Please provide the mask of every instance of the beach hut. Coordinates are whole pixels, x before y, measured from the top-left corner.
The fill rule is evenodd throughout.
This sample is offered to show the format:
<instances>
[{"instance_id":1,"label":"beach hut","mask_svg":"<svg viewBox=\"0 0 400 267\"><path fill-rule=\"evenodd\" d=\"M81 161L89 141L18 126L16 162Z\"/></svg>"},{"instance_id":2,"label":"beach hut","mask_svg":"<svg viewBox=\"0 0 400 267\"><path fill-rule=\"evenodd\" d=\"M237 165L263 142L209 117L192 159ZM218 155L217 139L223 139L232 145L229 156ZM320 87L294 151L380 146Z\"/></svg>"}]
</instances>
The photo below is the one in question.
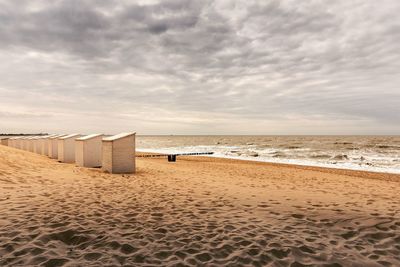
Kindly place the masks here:
<instances>
[{"instance_id":1,"label":"beach hut","mask_svg":"<svg viewBox=\"0 0 400 267\"><path fill-rule=\"evenodd\" d=\"M32 152L33 152L33 138L35 138L35 136L29 136L31 137L27 137L25 143L25 150Z\"/></svg>"},{"instance_id":2,"label":"beach hut","mask_svg":"<svg viewBox=\"0 0 400 267\"><path fill-rule=\"evenodd\" d=\"M27 142L28 140L27 147L27 151L34 152L34 139L38 137L35 136L33 136L29 138L28 138Z\"/></svg>"},{"instance_id":3,"label":"beach hut","mask_svg":"<svg viewBox=\"0 0 400 267\"><path fill-rule=\"evenodd\" d=\"M59 138L58 141L58 161L66 163L74 163L75 161L75 139L81 136L78 134L71 134Z\"/></svg>"},{"instance_id":4,"label":"beach hut","mask_svg":"<svg viewBox=\"0 0 400 267\"><path fill-rule=\"evenodd\" d=\"M102 170L112 173L135 173L135 133L122 133L117 135L105 138L103 138L102 143Z\"/></svg>"},{"instance_id":5,"label":"beach hut","mask_svg":"<svg viewBox=\"0 0 400 267\"><path fill-rule=\"evenodd\" d=\"M11 137L10 139L9 137L8 146L13 147L14 147L15 142L14 141L14 137Z\"/></svg>"},{"instance_id":6,"label":"beach hut","mask_svg":"<svg viewBox=\"0 0 400 267\"><path fill-rule=\"evenodd\" d=\"M7 137L3 137L5 138L1 138L1 144L7 146L9 145L9 138Z\"/></svg>"},{"instance_id":7,"label":"beach hut","mask_svg":"<svg viewBox=\"0 0 400 267\"><path fill-rule=\"evenodd\" d=\"M14 148L18 148L18 139L22 137L13 137L9 139L9 146Z\"/></svg>"},{"instance_id":8,"label":"beach hut","mask_svg":"<svg viewBox=\"0 0 400 267\"><path fill-rule=\"evenodd\" d=\"M21 137L16 137L15 140L15 148L20 149L22 149L22 143L24 136L19 136Z\"/></svg>"},{"instance_id":9,"label":"beach hut","mask_svg":"<svg viewBox=\"0 0 400 267\"><path fill-rule=\"evenodd\" d=\"M30 137L31 136L26 136L22 138L21 143L21 149L26 151L27 149L28 151L28 141Z\"/></svg>"},{"instance_id":10,"label":"beach hut","mask_svg":"<svg viewBox=\"0 0 400 267\"><path fill-rule=\"evenodd\" d=\"M35 152L35 144L36 140L38 137L39 136L34 136L30 139L30 143L29 150L31 152Z\"/></svg>"},{"instance_id":11,"label":"beach hut","mask_svg":"<svg viewBox=\"0 0 400 267\"><path fill-rule=\"evenodd\" d=\"M32 138L30 136L26 136L24 139L24 141L22 143L22 149L26 151L28 150L28 142L29 138Z\"/></svg>"},{"instance_id":12,"label":"beach hut","mask_svg":"<svg viewBox=\"0 0 400 267\"><path fill-rule=\"evenodd\" d=\"M10 139L9 137L8 145L9 147L13 147L13 140L14 142L13 137L11 137Z\"/></svg>"},{"instance_id":13,"label":"beach hut","mask_svg":"<svg viewBox=\"0 0 400 267\"><path fill-rule=\"evenodd\" d=\"M42 136L38 136L33 139L33 152L39 154L41 154L42 144L43 137Z\"/></svg>"},{"instance_id":14,"label":"beach hut","mask_svg":"<svg viewBox=\"0 0 400 267\"><path fill-rule=\"evenodd\" d=\"M44 155L46 155L47 157L48 153L48 138L54 135L47 135L49 136L45 136L40 139L42 139L41 141L41 145L40 143L41 147L40 151L41 153L39 154Z\"/></svg>"},{"instance_id":15,"label":"beach hut","mask_svg":"<svg viewBox=\"0 0 400 267\"><path fill-rule=\"evenodd\" d=\"M67 136L64 134L60 134L58 135L54 135L56 136L49 137L48 144L48 156L53 159L58 159L58 140L60 137Z\"/></svg>"},{"instance_id":16,"label":"beach hut","mask_svg":"<svg viewBox=\"0 0 400 267\"><path fill-rule=\"evenodd\" d=\"M36 136L32 138L32 152L39 154L40 154L40 150L41 148L40 143L40 139L43 137L41 136Z\"/></svg>"},{"instance_id":17,"label":"beach hut","mask_svg":"<svg viewBox=\"0 0 400 267\"><path fill-rule=\"evenodd\" d=\"M17 145L19 149L23 150L24 140L26 137L25 136L21 136L18 140L18 145Z\"/></svg>"},{"instance_id":18,"label":"beach hut","mask_svg":"<svg viewBox=\"0 0 400 267\"><path fill-rule=\"evenodd\" d=\"M46 136L41 136L37 138L35 144L35 153L43 155L42 154L44 153L43 150Z\"/></svg>"},{"instance_id":19,"label":"beach hut","mask_svg":"<svg viewBox=\"0 0 400 267\"><path fill-rule=\"evenodd\" d=\"M102 142L103 134L93 134L85 136L75 139L75 162L77 166L86 167L101 167L102 155Z\"/></svg>"},{"instance_id":20,"label":"beach hut","mask_svg":"<svg viewBox=\"0 0 400 267\"><path fill-rule=\"evenodd\" d=\"M58 135L54 134L51 134L53 135L49 135L45 136L42 138L43 140L41 144L42 148L41 149L41 154L44 155L48 156L49 154L49 148L50 138Z\"/></svg>"}]
</instances>

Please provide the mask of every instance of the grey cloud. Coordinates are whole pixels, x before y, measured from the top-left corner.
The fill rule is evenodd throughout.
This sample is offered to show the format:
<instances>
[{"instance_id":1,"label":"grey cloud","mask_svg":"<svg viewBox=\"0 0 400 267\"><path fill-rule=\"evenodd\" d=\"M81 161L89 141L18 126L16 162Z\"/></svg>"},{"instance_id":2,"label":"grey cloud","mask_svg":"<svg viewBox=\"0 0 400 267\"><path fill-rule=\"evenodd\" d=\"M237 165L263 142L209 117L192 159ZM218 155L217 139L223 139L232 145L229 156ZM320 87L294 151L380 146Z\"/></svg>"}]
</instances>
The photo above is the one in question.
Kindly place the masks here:
<instances>
[{"instance_id":1,"label":"grey cloud","mask_svg":"<svg viewBox=\"0 0 400 267\"><path fill-rule=\"evenodd\" d=\"M0 112L0 118L5 119L5 118L10 119L24 119L41 118L48 118L53 116L53 114L43 113L28 113L10 112Z\"/></svg>"},{"instance_id":2,"label":"grey cloud","mask_svg":"<svg viewBox=\"0 0 400 267\"><path fill-rule=\"evenodd\" d=\"M147 4L131 1L43 1L40 5L31 1L0 1L0 59L8 61L8 67L0 67L0 74L5 77L0 83L0 92L7 92L8 97L3 97L1 101L20 103L19 109L38 107L37 98L41 98L49 111L66 112L70 109L85 115L88 111L100 114L128 114L140 108L146 110L155 108L180 114L187 113L193 115L193 121L204 112L241 120L280 121L296 116L304 118L325 118L333 123L345 119L354 120L355 125L361 120L377 124L385 123L396 131L395 122L399 120L400 111L396 103L400 102L398 69L400 69L399 34L400 20L396 17L400 7L399 1L389 0L380 2L348 1L323 2L319 1L298 2L289 0L279 1L197 1L181 0L163 1ZM22 93L27 99L17 99ZM56 98L62 103L54 104Z\"/></svg>"}]
</instances>

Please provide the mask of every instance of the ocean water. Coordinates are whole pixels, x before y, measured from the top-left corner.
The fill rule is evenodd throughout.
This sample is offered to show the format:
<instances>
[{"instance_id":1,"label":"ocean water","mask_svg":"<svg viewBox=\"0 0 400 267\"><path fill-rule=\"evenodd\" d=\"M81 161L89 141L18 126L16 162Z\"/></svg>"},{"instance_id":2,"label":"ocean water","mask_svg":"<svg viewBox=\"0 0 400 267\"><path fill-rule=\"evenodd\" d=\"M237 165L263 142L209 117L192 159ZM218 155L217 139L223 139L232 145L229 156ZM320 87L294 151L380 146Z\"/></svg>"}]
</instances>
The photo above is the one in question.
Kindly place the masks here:
<instances>
[{"instance_id":1,"label":"ocean water","mask_svg":"<svg viewBox=\"0 0 400 267\"><path fill-rule=\"evenodd\" d=\"M372 171L392 173L400 173L400 136L137 136L137 150L144 152L169 153L214 152L213 157L227 158L292 164Z\"/></svg>"}]
</instances>

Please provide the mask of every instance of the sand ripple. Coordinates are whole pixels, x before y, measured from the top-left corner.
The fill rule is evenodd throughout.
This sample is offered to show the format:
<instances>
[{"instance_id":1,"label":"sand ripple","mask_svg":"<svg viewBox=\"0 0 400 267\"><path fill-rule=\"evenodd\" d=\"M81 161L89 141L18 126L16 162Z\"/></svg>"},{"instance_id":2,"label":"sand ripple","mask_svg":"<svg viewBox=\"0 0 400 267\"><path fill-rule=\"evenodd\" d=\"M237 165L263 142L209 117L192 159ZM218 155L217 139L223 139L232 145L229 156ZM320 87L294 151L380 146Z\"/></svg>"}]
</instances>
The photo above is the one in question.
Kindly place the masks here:
<instances>
[{"instance_id":1,"label":"sand ripple","mask_svg":"<svg viewBox=\"0 0 400 267\"><path fill-rule=\"evenodd\" d=\"M16 154L11 168L4 158L4 151L0 150L0 168L7 170L0 174L0 266L213 266L219 265L242 266L400 266L400 201L393 190L399 190L399 183L368 180L362 185L355 183L355 187L343 186L343 180L331 181L323 175L316 177L314 172L306 172L300 181L293 181L284 171L253 173L251 168L240 166L223 167L226 163L215 166L194 167L191 162L171 166L156 160L138 162L141 169L136 176L104 174L97 170L88 170L61 164L33 155ZM18 156L29 159L20 172L15 168L22 165L18 160Z\"/></svg>"}]
</instances>

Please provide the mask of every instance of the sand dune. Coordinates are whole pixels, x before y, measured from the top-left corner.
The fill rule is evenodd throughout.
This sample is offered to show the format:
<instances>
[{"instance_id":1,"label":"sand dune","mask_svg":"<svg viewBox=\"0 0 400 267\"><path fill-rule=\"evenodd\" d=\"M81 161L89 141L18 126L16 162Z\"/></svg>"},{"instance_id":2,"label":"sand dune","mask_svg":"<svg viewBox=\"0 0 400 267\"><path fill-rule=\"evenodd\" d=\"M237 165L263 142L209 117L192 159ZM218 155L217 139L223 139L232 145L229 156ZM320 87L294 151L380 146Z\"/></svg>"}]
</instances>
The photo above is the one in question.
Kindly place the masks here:
<instances>
[{"instance_id":1,"label":"sand dune","mask_svg":"<svg viewBox=\"0 0 400 267\"><path fill-rule=\"evenodd\" d=\"M62 164L45 157L7 147L0 146L0 266L186 266L245 265L270 266L400 266L400 176L396 175L357 172L206 158L179 158L176 163L169 163L164 159L137 159L138 172L134 175L115 175L103 173L98 169L77 168L70 164Z\"/></svg>"}]
</instances>

